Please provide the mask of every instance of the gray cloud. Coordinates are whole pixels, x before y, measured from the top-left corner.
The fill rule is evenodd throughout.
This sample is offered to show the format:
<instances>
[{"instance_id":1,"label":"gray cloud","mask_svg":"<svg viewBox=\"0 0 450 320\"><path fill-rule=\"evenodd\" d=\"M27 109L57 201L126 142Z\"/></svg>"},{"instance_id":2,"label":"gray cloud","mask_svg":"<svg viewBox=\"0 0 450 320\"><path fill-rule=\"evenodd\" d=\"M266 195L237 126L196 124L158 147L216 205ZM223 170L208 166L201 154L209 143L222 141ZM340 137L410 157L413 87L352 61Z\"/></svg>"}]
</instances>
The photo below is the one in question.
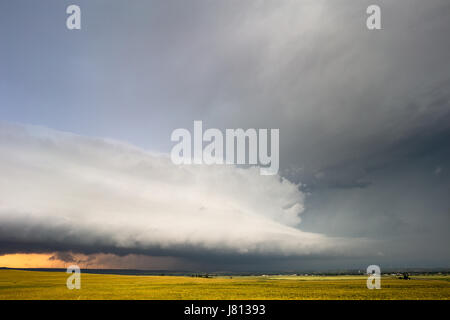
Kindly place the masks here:
<instances>
[{"instance_id":1,"label":"gray cloud","mask_svg":"<svg viewBox=\"0 0 450 320\"><path fill-rule=\"evenodd\" d=\"M64 262L75 262L77 258L72 254L69 252L57 252L49 258L50 261L59 260L63 261Z\"/></svg>"},{"instance_id":2,"label":"gray cloud","mask_svg":"<svg viewBox=\"0 0 450 320\"><path fill-rule=\"evenodd\" d=\"M85 253L100 253L166 255L189 257L206 255L227 256L239 255L254 256L302 256L352 254L350 248L359 248L342 238L328 238L321 234L303 232L296 228L300 222L299 214L303 211L303 195L293 183L275 176L260 176L258 168L242 169L231 166L174 166L167 156L151 154L130 145L118 142L89 138L42 128L5 125L0 129L0 164L2 201L0 207L0 242L3 253L10 251L27 251L36 252L69 251Z\"/></svg>"},{"instance_id":3,"label":"gray cloud","mask_svg":"<svg viewBox=\"0 0 450 320\"><path fill-rule=\"evenodd\" d=\"M280 128L281 174L293 183L302 183L302 230L345 238L365 236L384 244L367 255L380 259L379 250L387 262L448 265L450 256L446 248L450 205L447 194L450 186L447 164L450 159L450 41L450 3L445 0L422 1L418 0L377 1L382 10L382 30L371 32L365 28L366 8L373 1L203 1L135 1L131 4L117 1L80 1L83 12L83 29L77 33L68 33L64 27L64 4L56 0L50 5L34 5L32 16L20 1L1 3L0 35L5 44L0 56L2 71L0 86L0 117L4 120L38 124L91 136L111 137L130 142L143 148L165 152L170 150L170 134L174 128L192 128L192 120L203 120L205 127L230 128ZM16 247L18 239L10 240L8 248ZM87 162L82 153L73 158ZM16 210L13 214L27 214Z\"/></svg>"}]
</instances>

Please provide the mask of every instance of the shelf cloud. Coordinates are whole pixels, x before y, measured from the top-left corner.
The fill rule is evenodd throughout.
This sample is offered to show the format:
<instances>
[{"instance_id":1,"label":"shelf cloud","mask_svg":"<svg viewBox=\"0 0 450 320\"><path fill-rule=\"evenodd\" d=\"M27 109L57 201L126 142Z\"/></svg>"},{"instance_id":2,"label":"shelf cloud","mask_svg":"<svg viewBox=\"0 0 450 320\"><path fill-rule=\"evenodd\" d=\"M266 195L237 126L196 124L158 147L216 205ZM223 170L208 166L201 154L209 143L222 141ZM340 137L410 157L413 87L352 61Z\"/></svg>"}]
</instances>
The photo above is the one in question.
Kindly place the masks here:
<instances>
[{"instance_id":1,"label":"shelf cloud","mask_svg":"<svg viewBox=\"0 0 450 320\"><path fill-rule=\"evenodd\" d=\"M332 239L320 234L300 231L298 227L303 209L304 195L296 185L278 176L261 176L257 168L238 168L234 166L174 165L167 155L150 153L128 144L111 140L86 137L39 127L3 124L0 130L0 192L2 196L0 204L0 246L3 252L38 252L69 251L83 253L143 254L184 256L212 254L216 255L285 256L303 256L342 253L345 249L345 239Z\"/></svg>"}]
</instances>

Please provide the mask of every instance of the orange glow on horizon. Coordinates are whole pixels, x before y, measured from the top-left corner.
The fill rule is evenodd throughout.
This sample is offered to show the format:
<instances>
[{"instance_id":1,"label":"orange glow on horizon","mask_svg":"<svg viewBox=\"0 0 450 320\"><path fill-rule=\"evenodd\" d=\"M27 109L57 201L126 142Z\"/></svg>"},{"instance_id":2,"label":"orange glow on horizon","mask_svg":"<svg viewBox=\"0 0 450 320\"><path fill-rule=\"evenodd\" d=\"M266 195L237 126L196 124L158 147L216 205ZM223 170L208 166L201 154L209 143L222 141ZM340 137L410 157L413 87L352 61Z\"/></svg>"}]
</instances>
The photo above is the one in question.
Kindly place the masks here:
<instances>
[{"instance_id":1,"label":"orange glow on horizon","mask_svg":"<svg viewBox=\"0 0 450 320\"><path fill-rule=\"evenodd\" d=\"M52 254L41 254L32 253L28 254L12 254L0 255L0 267L17 268L63 268L67 265L65 262L58 260L49 260L50 257L52 257Z\"/></svg>"},{"instance_id":2,"label":"orange glow on horizon","mask_svg":"<svg viewBox=\"0 0 450 320\"><path fill-rule=\"evenodd\" d=\"M119 256L112 254L107 254L101 253L88 255L77 253L70 253L68 257L73 259L64 260L64 262L56 251L55 253L21 253L0 255L0 267L15 268L66 268L74 264L80 266L80 268L109 269L142 269L146 270L155 269L159 270L164 269L170 269L178 265L177 259L173 257L155 257L132 254L124 256ZM186 267L186 262L182 265Z\"/></svg>"}]
</instances>

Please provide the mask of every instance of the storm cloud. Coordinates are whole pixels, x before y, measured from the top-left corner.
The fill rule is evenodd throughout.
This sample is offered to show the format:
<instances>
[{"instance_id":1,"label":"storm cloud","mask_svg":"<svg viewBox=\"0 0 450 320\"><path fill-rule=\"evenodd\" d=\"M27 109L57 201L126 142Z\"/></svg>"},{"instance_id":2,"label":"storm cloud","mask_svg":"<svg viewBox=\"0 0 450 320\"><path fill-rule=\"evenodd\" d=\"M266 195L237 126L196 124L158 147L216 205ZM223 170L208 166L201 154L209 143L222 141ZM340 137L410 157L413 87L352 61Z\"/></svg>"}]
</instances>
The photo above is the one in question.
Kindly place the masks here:
<instances>
[{"instance_id":1,"label":"storm cloud","mask_svg":"<svg viewBox=\"0 0 450 320\"><path fill-rule=\"evenodd\" d=\"M297 229L303 207L304 196L295 184L277 176L271 177L261 176L257 168L246 169L229 166L188 165L180 166L172 164L168 156L152 154L127 144L109 140L89 138L38 127L3 125L0 131L0 190L2 197L0 208L0 240L2 251L7 251L10 243L13 251L71 251L85 253L97 253L101 252L122 254L139 253L188 256L192 254L291 256L349 253L344 239L332 239L319 234L304 232Z\"/></svg>"},{"instance_id":2,"label":"storm cloud","mask_svg":"<svg viewBox=\"0 0 450 320\"><path fill-rule=\"evenodd\" d=\"M450 176L450 5L447 0L353 1L287 0L277 1L176 1L79 1L83 18L81 31L72 32L65 29L65 2L48 0L44 5L28 1L0 2L0 36L5 44L0 52L0 118L6 122L28 123L80 134L75 136L52 131L23 133L31 128L2 129L3 188L8 197L2 196L2 251L76 250L83 252L145 253L208 256L226 254L234 257L283 255L304 257L290 266L302 266L307 256L319 257L317 265L338 266L375 263L388 265L449 266ZM263 180L251 170L222 167L194 167L172 168L166 157L172 146L169 136L175 128L192 128L193 120L202 120L205 128L278 128L280 132L280 176ZM366 8L372 4L380 5L382 31L366 29ZM145 210L154 218L149 224L142 223ZM24 156L24 152L40 159L36 164ZM130 232L115 235L119 225ZM10 158L22 154L23 163ZM55 201L49 202L49 194L59 195ZM126 143L91 137L109 137ZM216 231L203 233L202 225ZM353 258L362 252L366 259ZM148 236L152 224L158 227ZM324 263L321 257L335 257ZM371 243L366 248L362 237ZM42 179L42 188L34 187Z\"/></svg>"}]
</instances>

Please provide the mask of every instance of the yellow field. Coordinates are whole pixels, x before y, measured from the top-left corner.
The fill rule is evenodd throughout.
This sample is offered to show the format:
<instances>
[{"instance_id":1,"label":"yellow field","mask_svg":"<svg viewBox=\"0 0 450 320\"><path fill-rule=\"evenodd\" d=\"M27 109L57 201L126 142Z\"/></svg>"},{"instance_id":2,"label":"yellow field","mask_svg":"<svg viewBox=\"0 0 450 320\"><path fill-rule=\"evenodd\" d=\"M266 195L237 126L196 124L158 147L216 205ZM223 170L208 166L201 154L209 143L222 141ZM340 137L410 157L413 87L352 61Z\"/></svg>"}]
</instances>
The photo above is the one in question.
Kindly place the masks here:
<instances>
[{"instance_id":1,"label":"yellow field","mask_svg":"<svg viewBox=\"0 0 450 320\"><path fill-rule=\"evenodd\" d=\"M450 276L421 276L414 277L410 280L400 280L393 277L382 277L381 290L367 290L365 276L310 276L306 277L298 276L240 277L197 278L174 276L137 276L115 275L81 274L81 290L68 290L66 286L66 280L69 275L62 272L40 272L34 271L0 270L0 299L156 299L310 299L450 299Z\"/></svg>"}]
</instances>

